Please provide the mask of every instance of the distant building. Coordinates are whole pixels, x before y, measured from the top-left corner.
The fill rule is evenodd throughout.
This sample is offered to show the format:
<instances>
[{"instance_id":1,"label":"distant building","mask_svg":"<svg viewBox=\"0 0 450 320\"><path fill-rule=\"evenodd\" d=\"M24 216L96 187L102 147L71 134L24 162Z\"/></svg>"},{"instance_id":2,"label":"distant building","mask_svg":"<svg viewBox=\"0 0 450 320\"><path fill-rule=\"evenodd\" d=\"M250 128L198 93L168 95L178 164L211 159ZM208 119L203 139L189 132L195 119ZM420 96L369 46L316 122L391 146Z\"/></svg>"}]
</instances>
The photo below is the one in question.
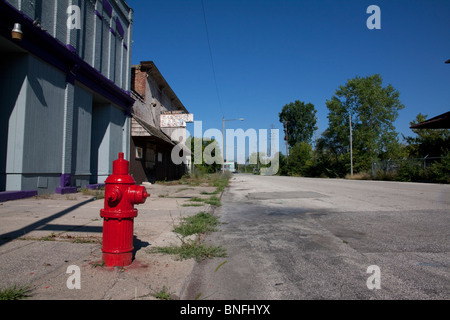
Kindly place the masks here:
<instances>
[{"instance_id":1,"label":"distant building","mask_svg":"<svg viewBox=\"0 0 450 320\"><path fill-rule=\"evenodd\" d=\"M235 162L233 161L225 161L224 166L224 171L226 171L235 172L236 170L235 166Z\"/></svg>"},{"instance_id":2,"label":"distant building","mask_svg":"<svg viewBox=\"0 0 450 320\"><path fill-rule=\"evenodd\" d=\"M128 155L131 120L130 113L134 101L130 95L130 54L132 39L133 11L124 0L82 0L72 1L50 0L8 0L0 2L0 85L0 191L13 191L34 190L40 193L63 193L74 192L77 188L104 182L105 178L112 173L112 162L121 151ZM21 29L23 39L12 40L12 31L16 31Z\"/></svg>"},{"instance_id":3,"label":"distant building","mask_svg":"<svg viewBox=\"0 0 450 320\"><path fill-rule=\"evenodd\" d=\"M179 141L186 141L186 122L193 122L193 117L178 98L153 62L147 61L132 67L132 93L136 101L132 109L132 120L130 150L130 170L137 183L178 179L188 170L191 156L185 152L183 162L175 165L171 157L172 151Z\"/></svg>"}]
</instances>

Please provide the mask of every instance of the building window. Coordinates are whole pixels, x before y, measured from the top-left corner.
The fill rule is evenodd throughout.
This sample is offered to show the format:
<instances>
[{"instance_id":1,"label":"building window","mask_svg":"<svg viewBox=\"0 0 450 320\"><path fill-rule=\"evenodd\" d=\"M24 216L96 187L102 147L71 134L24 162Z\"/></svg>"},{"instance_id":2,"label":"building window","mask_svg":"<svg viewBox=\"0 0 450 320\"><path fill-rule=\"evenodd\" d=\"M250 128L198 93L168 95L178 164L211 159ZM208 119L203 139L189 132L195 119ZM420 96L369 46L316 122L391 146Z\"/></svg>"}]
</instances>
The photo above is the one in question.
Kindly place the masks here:
<instances>
[{"instance_id":1,"label":"building window","mask_svg":"<svg viewBox=\"0 0 450 320\"><path fill-rule=\"evenodd\" d=\"M159 152L158 153L158 162L163 162L163 154Z\"/></svg>"},{"instance_id":2,"label":"building window","mask_svg":"<svg viewBox=\"0 0 450 320\"><path fill-rule=\"evenodd\" d=\"M142 159L143 157L143 149L140 147L136 147L136 159Z\"/></svg>"}]
</instances>

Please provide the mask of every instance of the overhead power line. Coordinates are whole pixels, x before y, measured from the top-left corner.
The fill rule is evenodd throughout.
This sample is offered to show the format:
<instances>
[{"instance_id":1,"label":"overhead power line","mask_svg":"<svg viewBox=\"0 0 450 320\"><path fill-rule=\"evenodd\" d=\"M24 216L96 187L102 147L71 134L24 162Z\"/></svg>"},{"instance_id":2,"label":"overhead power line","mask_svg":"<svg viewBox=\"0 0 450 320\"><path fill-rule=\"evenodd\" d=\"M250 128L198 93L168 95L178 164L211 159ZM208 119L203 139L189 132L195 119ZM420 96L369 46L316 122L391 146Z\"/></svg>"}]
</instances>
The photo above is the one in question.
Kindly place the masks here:
<instances>
[{"instance_id":1,"label":"overhead power line","mask_svg":"<svg viewBox=\"0 0 450 320\"><path fill-rule=\"evenodd\" d=\"M224 116L219 90L216 76L215 67L212 51L207 21L205 8L204 4L204 0L201 0L202 7L204 20L206 33L208 46L212 69L215 86L220 110L220 111L223 117Z\"/></svg>"}]
</instances>

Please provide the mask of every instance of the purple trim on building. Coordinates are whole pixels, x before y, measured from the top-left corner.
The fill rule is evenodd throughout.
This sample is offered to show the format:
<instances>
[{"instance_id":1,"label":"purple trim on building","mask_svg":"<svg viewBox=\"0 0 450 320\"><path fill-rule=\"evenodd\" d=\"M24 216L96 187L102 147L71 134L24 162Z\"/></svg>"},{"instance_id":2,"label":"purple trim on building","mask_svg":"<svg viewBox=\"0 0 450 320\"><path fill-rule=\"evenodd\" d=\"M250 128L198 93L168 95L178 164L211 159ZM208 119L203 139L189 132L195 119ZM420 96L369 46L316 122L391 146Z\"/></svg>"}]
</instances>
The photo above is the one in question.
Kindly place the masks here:
<instances>
[{"instance_id":1,"label":"purple trim on building","mask_svg":"<svg viewBox=\"0 0 450 320\"><path fill-rule=\"evenodd\" d=\"M124 30L121 23L120 22L119 18L117 16L116 19L116 29L119 34L123 39L124 37L125 32Z\"/></svg>"},{"instance_id":2,"label":"purple trim on building","mask_svg":"<svg viewBox=\"0 0 450 320\"><path fill-rule=\"evenodd\" d=\"M71 74L71 73L67 73L69 74L66 74L66 82L71 84L74 85L75 83L75 79L74 75Z\"/></svg>"},{"instance_id":3,"label":"purple trim on building","mask_svg":"<svg viewBox=\"0 0 450 320\"><path fill-rule=\"evenodd\" d=\"M116 36L116 32L111 28L109 28L109 31L115 36Z\"/></svg>"},{"instance_id":4,"label":"purple trim on building","mask_svg":"<svg viewBox=\"0 0 450 320\"><path fill-rule=\"evenodd\" d=\"M38 57L47 63L57 68L67 74L72 73L73 81L78 81L125 110L130 109L134 103L134 99L122 89L86 62L76 54L69 50L67 46L46 32L34 26L32 20L24 14L5 1L0 1L0 35L12 42L11 37L11 30L15 23L21 23L24 36L23 41L14 43ZM72 76L68 77L72 82Z\"/></svg>"},{"instance_id":5,"label":"purple trim on building","mask_svg":"<svg viewBox=\"0 0 450 320\"><path fill-rule=\"evenodd\" d=\"M75 187L57 187L55 191L56 194L62 194L60 195L68 194L77 193L77 188Z\"/></svg>"},{"instance_id":6,"label":"purple trim on building","mask_svg":"<svg viewBox=\"0 0 450 320\"><path fill-rule=\"evenodd\" d=\"M60 186L63 187L68 187L70 186L71 178L71 174L61 174L60 181Z\"/></svg>"},{"instance_id":7,"label":"purple trim on building","mask_svg":"<svg viewBox=\"0 0 450 320\"><path fill-rule=\"evenodd\" d=\"M68 44L67 43L66 47L71 53L76 54L77 54L77 51L76 50L72 45Z\"/></svg>"},{"instance_id":8,"label":"purple trim on building","mask_svg":"<svg viewBox=\"0 0 450 320\"><path fill-rule=\"evenodd\" d=\"M77 189L76 187L72 187L70 186L71 182L71 174L61 174L60 181L60 186L56 188L55 193L60 194L66 194L73 193L77 193Z\"/></svg>"},{"instance_id":9,"label":"purple trim on building","mask_svg":"<svg viewBox=\"0 0 450 320\"><path fill-rule=\"evenodd\" d=\"M103 19L102 15L98 10L94 10L96 11L94 12L97 17L101 19Z\"/></svg>"},{"instance_id":10,"label":"purple trim on building","mask_svg":"<svg viewBox=\"0 0 450 320\"><path fill-rule=\"evenodd\" d=\"M98 190L105 187L105 184L88 184L90 185L86 185L86 188L90 190Z\"/></svg>"},{"instance_id":11,"label":"purple trim on building","mask_svg":"<svg viewBox=\"0 0 450 320\"><path fill-rule=\"evenodd\" d=\"M128 47L124 41L123 46L126 50L128 50Z\"/></svg>"},{"instance_id":12,"label":"purple trim on building","mask_svg":"<svg viewBox=\"0 0 450 320\"><path fill-rule=\"evenodd\" d=\"M37 195L37 191L33 190L24 190L22 191L10 191L0 192L0 202L4 202L6 201L22 199L32 197Z\"/></svg>"},{"instance_id":13,"label":"purple trim on building","mask_svg":"<svg viewBox=\"0 0 450 320\"><path fill-rule=\"evenodd\" d=\"M112 16L112 13L113 9L111 5L108 0L104 0L102 1L103 7L105 12L108 13L109 16Z\"/></svg>"}]
</instances>

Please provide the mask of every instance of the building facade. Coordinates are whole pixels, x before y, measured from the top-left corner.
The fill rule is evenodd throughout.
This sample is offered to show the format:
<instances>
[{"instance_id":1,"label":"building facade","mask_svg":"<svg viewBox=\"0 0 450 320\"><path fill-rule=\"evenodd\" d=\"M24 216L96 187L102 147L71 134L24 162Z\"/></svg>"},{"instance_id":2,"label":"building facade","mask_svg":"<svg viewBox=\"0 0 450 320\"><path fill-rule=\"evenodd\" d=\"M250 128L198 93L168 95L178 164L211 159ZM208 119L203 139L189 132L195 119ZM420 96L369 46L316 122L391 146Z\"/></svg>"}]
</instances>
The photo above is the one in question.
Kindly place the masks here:
<instances>
[{"instance_id":1,"label":"building facade","mask_svg":"<svg viewBox=\"0 0 450 320\"><path fill-rule=\"evenodd\" d=\"M130 69L133 11L124 0L5 0L0 2L0 98L0 191L13 191L35 190L39 193L68 193L90 185L102 183L112 171L112 163L121 151L128 155L131 120L130 115L134 101L130 95ZM13 33L19 29L22 39L13 39Z\"/></svg>"},{"instance_id":2,"label":"building facade","mask_svg":"<svg viewBox=\"0 0 450 320\"><path fill-rule=\"evenodd\" d=\"M131 83L132 93L136 100L132 110L132 116L130 150L130 170L137 183L178 179L189 169L190 156L185 148L181 154L183 158L180 163L175 163L172 158L172 152L179 143L186 140L186 122L193 122L193 116L187 110L170 87L154 63L148 60L132 67Z\"/></svg>"}]
</instances>

